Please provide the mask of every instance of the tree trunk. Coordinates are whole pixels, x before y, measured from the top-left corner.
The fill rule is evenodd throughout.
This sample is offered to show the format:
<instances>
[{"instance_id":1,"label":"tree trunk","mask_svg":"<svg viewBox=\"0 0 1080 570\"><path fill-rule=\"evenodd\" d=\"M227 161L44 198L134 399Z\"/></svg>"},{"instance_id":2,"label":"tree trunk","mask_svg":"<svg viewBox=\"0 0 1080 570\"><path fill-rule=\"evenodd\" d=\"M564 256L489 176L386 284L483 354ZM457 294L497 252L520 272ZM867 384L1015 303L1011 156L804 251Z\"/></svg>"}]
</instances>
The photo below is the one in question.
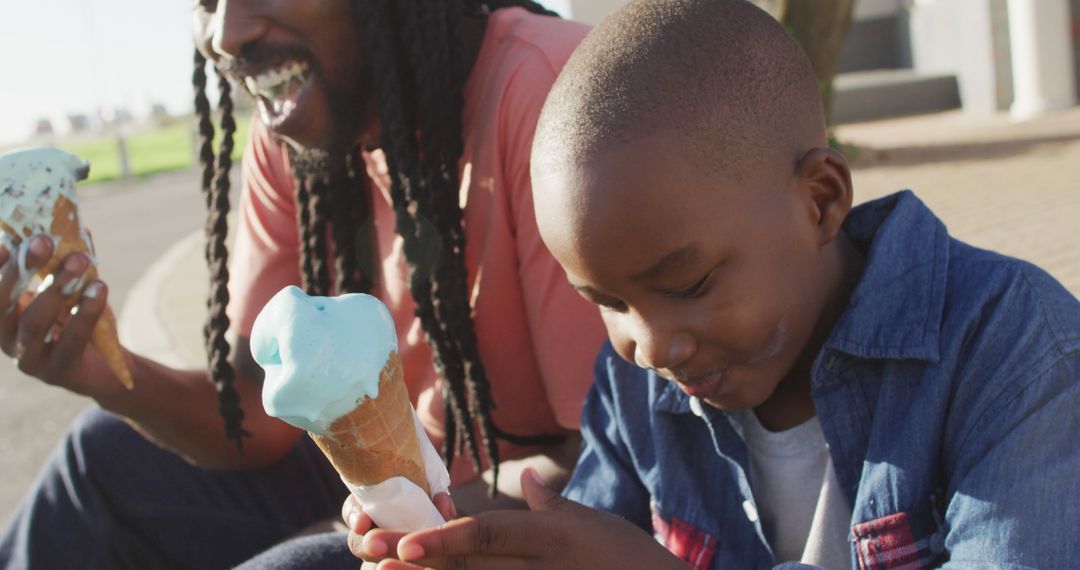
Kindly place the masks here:
<instances>
[{"instance_id":1,"label":"tree trunk","mask_svg":"<svg viewBox=\"0 0 1080 570\"><path fill-rule=\"evenodd\" d=\"M807 54L818 80L827 118L831 125L833 90L833 80L837 72L841 52L852 22L853 8L856 0L753 0L757 5L767 11L782 24L796 40Z\"/></svg>"}]
</instances>

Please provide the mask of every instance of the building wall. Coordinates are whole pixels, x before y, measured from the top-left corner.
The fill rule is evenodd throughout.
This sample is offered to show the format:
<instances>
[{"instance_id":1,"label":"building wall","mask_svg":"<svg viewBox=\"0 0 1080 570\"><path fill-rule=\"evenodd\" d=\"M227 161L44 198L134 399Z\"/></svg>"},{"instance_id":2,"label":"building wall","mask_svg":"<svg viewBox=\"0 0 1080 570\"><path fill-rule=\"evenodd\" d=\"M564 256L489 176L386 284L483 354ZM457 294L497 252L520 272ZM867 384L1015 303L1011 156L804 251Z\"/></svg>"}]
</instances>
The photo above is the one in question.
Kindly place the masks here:
<instances>
[{"instance_id":1,"label":"building wall","mask_svg":"<svg viewBox=\"0 0 1080 570\"><path fill-rule=\"evenodd\" d=\"M629 3L629 0L570 0L569 2L573 19L596 25L606 17L620 8Z\"/></svg>"},{"instance_id":2,"label":"building wall","mask_svg":"<svg viewBox=\"0 0 1080 570\"><path fill-rule=\"evenodd\" d=\"M997 110L1007 110L1013 101L1013 81L1007 4L1007 0L990 0L991 12L992 56L994 64L995 78L994 88L997 106Z\"/></svg>"},{"instance_id":3,"label":"building wall","mask_svg":"<svg viewBox=\"0 0 1080 570\"><path fill-rule=\"evenodd\" d=\"M1078 98L1080 98L1080 0L1071 0L1071 35L1073 42L1073 52L1074 66L1076 81L1076 87Z\"/></svg>"},{"instance_id":4,"label":"building wall","mask_svg":"<svg viewBox=\"0 0 1080 570\"><path fill-rule=\"evenodd\" d=\"M552 0L544 3L551 5L561 3L570 4L572 18L578 20L590 23L595 25L608 15L629 3L629 0ZM907 0L857 0L854 10L854 19L858 21L890 17L899 13ZM1080 4L1080 0L1076 0Z\"/></svg>"},{"instance_id":5,"label":"building wall","mask_svg":"<svg viewBox=\"0 0 1080 570\"><path fill-rule=\"evenodd\" d=\"M911 6L908 16L913 67L916 71L928 73L947 73L956 75L964 110L977 114L990 114L1006 108L1011 101L1011 74L1009 70L1007 17L1005 13L1005 0L919 0Z\"/></svg>"}]
</instances>

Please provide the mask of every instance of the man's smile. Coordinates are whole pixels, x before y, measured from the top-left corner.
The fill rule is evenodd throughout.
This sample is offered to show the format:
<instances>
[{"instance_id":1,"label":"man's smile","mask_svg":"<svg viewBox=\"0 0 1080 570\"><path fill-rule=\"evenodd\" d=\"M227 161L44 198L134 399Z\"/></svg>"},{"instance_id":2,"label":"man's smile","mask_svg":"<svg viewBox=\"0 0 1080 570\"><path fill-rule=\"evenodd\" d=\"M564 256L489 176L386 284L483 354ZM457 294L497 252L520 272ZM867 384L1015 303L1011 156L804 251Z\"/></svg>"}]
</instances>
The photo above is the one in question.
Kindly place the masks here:
<instances>
[{"instance_id":1,"label":"man's smile","mask_svg":"<svg viewBox=\"0 0 1080 570\"><path fill-rule=\"evenodd\" d=\"M252 95L274 101L299 87L308 75L309 67L306 62L298 60L290 60L282 64L264 71L255 75L246 75L244 79L245 85Z\"/></svg>"},{"instance_id":2,"label":"man's smile","mask_svg":"<svg viewBox=\"0 0 1080 570\"><path fill-rule=\"evenodd\" d=\"M237 75L241 76L247 90L256 100L264 122L275 130L282 126L299 106L306 86L312 75L309 62L293 58L271 67L259 66L263 69L254 69L254 66L245 66L236 69Z\"/></svg>"}]
</instances>

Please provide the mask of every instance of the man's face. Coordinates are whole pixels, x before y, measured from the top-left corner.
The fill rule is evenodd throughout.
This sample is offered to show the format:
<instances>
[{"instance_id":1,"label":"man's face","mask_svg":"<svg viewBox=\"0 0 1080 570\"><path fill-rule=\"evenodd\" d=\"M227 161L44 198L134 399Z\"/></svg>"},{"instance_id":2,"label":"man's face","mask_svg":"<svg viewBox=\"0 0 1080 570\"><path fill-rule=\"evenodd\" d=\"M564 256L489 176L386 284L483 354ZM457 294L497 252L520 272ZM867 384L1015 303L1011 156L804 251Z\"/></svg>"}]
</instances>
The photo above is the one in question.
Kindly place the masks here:
<instances>
[{"instance_id":1,"label":"man's face","mask_svg":"<svg viewBox=\"0 0 1080 570\"><path fill-rule=\"evenodd\" d=\"M196 0L194 11L195 39L201 52L221 68L225 69L256 99L262 119L275 133L300 147L325 148L354 142L363 131L371 127L373 111L368 64L362 44L353 0Z\"/></svg>"},{"instance_id":2,"label":"man's face","mask_svg":"<svg viewBox=\"0 0 1080 570\"><path fill-rule=\"evenodd\" d=\"M537 219L543 239L581 295L599 307L611 341L621 357L677 383L685 392L726 410L754 408L765 402L782 384L808 344L828 294L820 263L821 248L805 192L795 179L794 161L779 160L749 169L765 173L737 185L718 168L713 172L687 159L688 153L676 137L655 136L620 145L587 165L549 173L534 172Z\"/></svg>"}]
</instances>

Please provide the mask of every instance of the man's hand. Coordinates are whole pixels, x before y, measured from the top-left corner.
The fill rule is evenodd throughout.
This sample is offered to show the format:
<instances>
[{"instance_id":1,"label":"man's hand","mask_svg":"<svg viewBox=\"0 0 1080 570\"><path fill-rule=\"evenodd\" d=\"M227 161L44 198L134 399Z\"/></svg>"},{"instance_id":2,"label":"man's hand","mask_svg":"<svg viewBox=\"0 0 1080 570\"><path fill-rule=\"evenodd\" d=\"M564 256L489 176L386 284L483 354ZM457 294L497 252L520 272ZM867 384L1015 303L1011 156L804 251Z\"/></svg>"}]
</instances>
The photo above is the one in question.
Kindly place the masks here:
<instances>
[{"instance_id":1,"label":"man's hand","mask_svg":"<svg viewBox=\"0 0 1080 570\"><path fill-rule=\"evenodd\" d=\"M81 394L94 396L123 389L96 350L87 350L93 327L107 305L107 287L99 281L88 284L71 313L64 310L71 285L83 276L90 267L90 260L85 254L75 253L67 256L35 294L15 289L28 283L20 268L20 254L25 258L26 271L31 273L44 266L54 251L52 240L44 236L35 236L24 241L18 251L10 251L6 245L0 247L0 349L14 360L21 371L51 384L60 386Z\"/></svg>"},{"instance_id":2,"label":"man's hand","mask_svg":"<svg viewBox=\"0 0 1080 570\"><path fill-rule=\"evenodd\" d=\"M669 553L641 529L618 517L568 500L543 485L535 471L528 469L522 473L521 486L531 511L494 511L452 521L439 527L405 535L372 530L365 537L365 543L379 541L389 546L395 543L398 556L404 561L384 560L379 566L379 570L413 570L424 568L514 569L518 568L603 569L641 568L685 570L686 565Z\"/></svg>"}]
</instances>

